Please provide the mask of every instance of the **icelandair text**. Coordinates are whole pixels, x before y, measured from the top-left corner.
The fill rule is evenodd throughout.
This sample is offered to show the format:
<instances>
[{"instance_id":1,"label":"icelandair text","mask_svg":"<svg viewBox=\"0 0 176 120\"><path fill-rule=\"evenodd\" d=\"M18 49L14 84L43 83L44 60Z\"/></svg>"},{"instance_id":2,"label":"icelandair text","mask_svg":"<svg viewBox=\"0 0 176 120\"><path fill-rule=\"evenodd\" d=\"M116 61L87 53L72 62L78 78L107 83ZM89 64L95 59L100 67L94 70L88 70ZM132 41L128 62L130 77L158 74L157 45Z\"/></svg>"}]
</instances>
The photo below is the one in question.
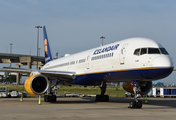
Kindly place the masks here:
<instances>
[{"instance_id":1,"label":"icelandair text","mask_svg":"<svg viewBox=\"0 0 176 120\"><path fill-rule=\"evenodd\" d=\"M102 53L111 51L116 50L117 50L117 49L119 45L119 44L111 46L104 48L98 49L94 51L93 55L96 55Z\"/></svg>"}]
</instances>

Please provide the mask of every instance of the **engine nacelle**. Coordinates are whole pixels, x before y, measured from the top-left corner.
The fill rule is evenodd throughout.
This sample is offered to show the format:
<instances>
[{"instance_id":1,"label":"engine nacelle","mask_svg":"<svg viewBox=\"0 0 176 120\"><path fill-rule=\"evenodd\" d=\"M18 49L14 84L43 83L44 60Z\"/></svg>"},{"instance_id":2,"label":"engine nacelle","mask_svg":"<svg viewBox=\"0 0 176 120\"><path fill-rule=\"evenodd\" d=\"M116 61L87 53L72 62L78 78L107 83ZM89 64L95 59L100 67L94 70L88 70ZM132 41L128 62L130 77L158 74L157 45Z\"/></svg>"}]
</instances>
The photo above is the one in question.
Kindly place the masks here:
<instances>
[{"instance_id":1,"label":"engine nacelle","mask_svg":"<svg viewBox=\"0 0 176 120\"><path fill-rule=\"evenodd\" d=\"M152 87L152 82L150 81L140 81L142 82L138 82L138 86L140 87L140 91L138 92L142 95L145 95L150 92L150 91ZM133 87L135 86L132 86L130 82L125 82L123 85L123 87L126 91L131 93L134 94Z\"/></svg>"},{"instance_id":2,"label":"engine nacelle","mask_svg":"<svg viewBox=\"0 0 176 120\"><path fill-rule=\"evenodd\" d=\"M33 75L27 78L25 82L25 85L24 85L27 92L32 95L39 95L43 94L48 90L50 82L49 84L49 82L47 78L43 75L39 74L34 74L36 75Z\"/></svg>"}]
</instances>

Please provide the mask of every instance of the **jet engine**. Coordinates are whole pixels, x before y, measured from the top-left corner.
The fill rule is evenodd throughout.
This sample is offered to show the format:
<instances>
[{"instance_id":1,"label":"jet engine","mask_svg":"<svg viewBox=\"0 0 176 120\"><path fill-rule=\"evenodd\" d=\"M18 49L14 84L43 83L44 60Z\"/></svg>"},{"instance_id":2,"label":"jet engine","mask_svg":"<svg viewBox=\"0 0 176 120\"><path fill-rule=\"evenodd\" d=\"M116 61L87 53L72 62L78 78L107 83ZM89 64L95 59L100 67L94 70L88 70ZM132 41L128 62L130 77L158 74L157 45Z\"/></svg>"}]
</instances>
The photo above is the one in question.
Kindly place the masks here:
<instances>
[{"instance_id":1,"label":"jet engine","mask_svg":"<svg viewBox=\"0 0 176 120\"><path fill-rule=\"evenodd\" d=\"M150 91L152 87L152 82L150 81L140 81L139 83L138 81L139 92L141 95L145 95L150 92ZM135 86L132 86L130 82L125 82L124 84L123 82L123 87L126 91L131 93L134 94L133 87Z\"/></svg>"},{"instance_id":2,"label":"jet engine","mask_svg":"<svg viewBox=\"0 0 176 120\"><path fill-rule=\"evenodd\" d=\"M32 95L40 95L45 93L49 88L50 84L47 78L48 77L43 76L45 75L38 74L34 74L36 75L33 75L27 78L25 82L25 85L24 85L27 92Z\"/></svg>"}]
</instances>

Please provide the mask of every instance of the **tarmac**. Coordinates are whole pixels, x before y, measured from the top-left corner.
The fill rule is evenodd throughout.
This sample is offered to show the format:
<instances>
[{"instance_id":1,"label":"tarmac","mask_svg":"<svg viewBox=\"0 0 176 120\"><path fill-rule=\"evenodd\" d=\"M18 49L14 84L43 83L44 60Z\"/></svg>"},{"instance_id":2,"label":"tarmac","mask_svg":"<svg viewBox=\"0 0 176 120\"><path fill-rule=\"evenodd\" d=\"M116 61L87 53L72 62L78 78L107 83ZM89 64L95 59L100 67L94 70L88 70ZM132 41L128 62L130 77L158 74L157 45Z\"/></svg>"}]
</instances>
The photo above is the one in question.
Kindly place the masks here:
<instances>
[{"instance_id":1,"label":"tarmac","mask_svg":"<svg viewBox=\"0 0 176 120\"><path fill-rule=\"evenodd\" d=\"M94 97L76 98L67 97L63 98L57 98L57 102L56 103L52 103L44 102L42 97L42 104L38 106L38 98L23 98L23 100L21 103L20 98L0 98L0 120L53 120L57 119L64 120L100 120L98 119L105 120L130 120L153 120L151 119L158 120L164 120L168 119L171 120L175 120L176 118L176 98L148 98L148 104L144 104L144 101L141 99L143 101L143 105L142 109L132 109L128 108L129 104L129 102L133 99L131 98L113 98L111 97L109 102L96 102Z\"/></svg>"}]
</instances>

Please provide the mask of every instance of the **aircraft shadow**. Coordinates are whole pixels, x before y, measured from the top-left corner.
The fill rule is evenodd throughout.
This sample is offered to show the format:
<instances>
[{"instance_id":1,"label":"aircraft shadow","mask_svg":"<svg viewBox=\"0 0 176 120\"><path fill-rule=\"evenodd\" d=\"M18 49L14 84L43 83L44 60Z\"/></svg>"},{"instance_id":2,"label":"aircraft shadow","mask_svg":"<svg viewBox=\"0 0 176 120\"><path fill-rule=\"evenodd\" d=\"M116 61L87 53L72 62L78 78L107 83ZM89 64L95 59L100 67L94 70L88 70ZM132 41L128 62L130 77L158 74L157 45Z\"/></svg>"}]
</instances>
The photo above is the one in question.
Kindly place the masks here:
<instances>
[{"instance_id":1,"label":"aircraft shadow","mask_svg":"<svg viewBox=\"0 0 176 120\"><path fill-rule=\"evenodd\" d=\"M143 104L152 106L149 108L151 109L156 109L155 107L153 108L152 105L157 106L159 106L159 109L165 108L163 109L172 108L176 108L176 98L148 98L148 104L145 104L145 100L144 102L143 98L139 98L139 101L140 99L143 103ZM50 104L74 104L72 103L76 104L85 103L83 104L88 103L86 104L93 103L97 103L97 101L95 101L95 97L84 97L80 99L72 99L72 98L65 100L59 100L59 99L58 97L57 102L53 103ZM123 97L111 97L109 102L112 103L127 103L127 104L134 99L130 97L127 98Z\"/></svg>"},{"instance_id":2,"label":"aircraft shadow","mask_svg":"<svg viewBox=\"0 0 176 120\"><path fill-rule=\"evenodd\" d=\"M151 105L150 109L157 109L154 107L152 107L152 105L155 106L159 106L161 110L162 108L166 109L166 107L171 108L176 108L176 103L175 105L176 101L176 98L155 98L151 97L153 98L147 98L148 102L148 104L145 104L145 100L142 99L144 98L139 98L139 101L140 99L143 103L144 104L149 106L150 105ZM127 98L121 97L122 98L118 97L119 98L111 97L109 102L118 103L128 103L134 99L130 97Z\"/></svg>"}]
</instances>

